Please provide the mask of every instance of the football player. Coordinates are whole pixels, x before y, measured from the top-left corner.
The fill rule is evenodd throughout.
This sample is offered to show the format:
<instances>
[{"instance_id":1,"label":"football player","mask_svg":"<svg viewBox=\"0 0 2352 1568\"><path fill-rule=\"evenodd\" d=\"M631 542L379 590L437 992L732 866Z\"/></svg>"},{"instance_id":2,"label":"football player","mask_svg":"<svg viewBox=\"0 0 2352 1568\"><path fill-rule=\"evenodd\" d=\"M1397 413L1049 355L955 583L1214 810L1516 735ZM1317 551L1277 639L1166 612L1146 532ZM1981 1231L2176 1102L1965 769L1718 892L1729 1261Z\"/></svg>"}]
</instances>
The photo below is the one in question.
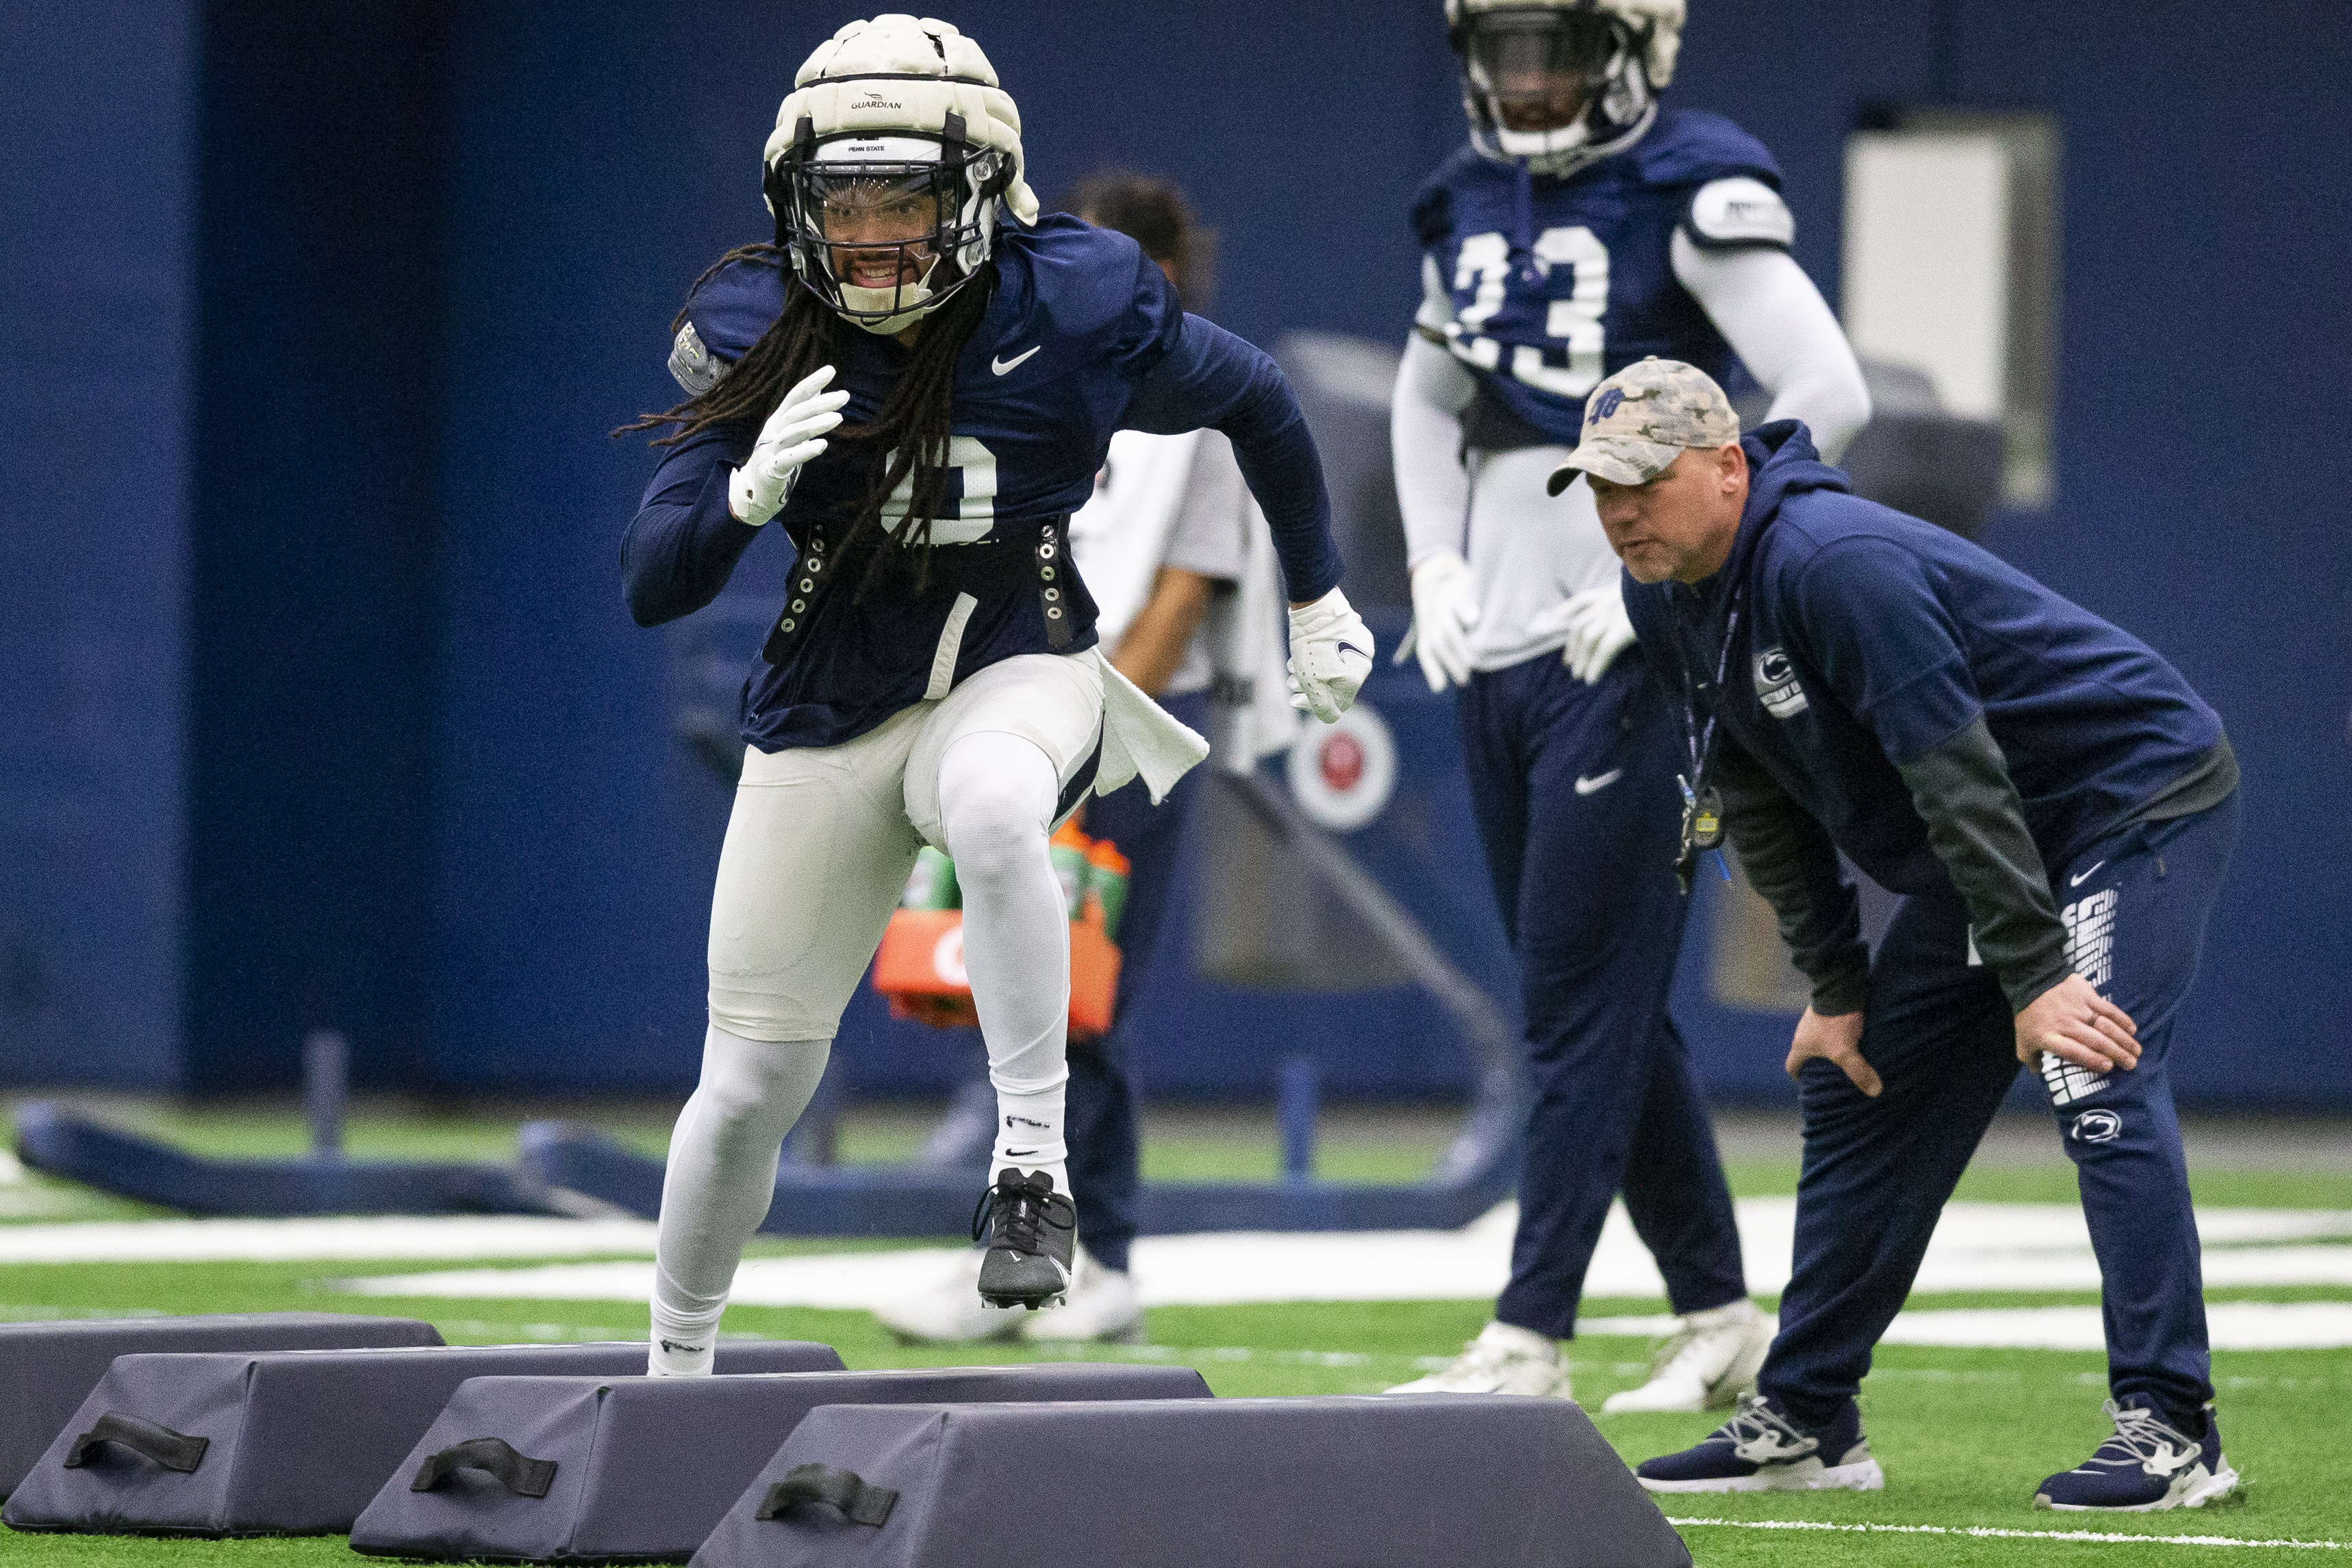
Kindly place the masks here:
<instances>
[{"instance_id":1,"label":"football player","mask_svg":"<svg viewBox=\"0 0 2352 1568\"><path fill-rule=\"evenodd\" d=\"M623 543L625 596L638 624L655 625L707 605L772 521L796 552L786 597L743 691L745 763L717 875L709 949L709 1016L700 1079L672 1138L661 1211L649 1365L655 1374L704 1374L740 1251L771 1205L779 1146L817 1085L835 1027L924 842L953 857L964 899L965 956L999 1102L998 1136L975 1226L988 1239L978 1293L999 1305L1044 1306L1069 1287L1076 1220L1065 1161L1067 926L1046 838L1086 796L1140 778L1160 796L1207 749L1097 654L1094 601L1068 559L1066 519L1089 496L1113 430L1223 430L1269 521L1287 589L1294 701L1328 721L1346 708L1368 671L1372 641L1344 597L1315 446L1286 384L1266 355L1180 309L1167 279L1129 237L1039 213L1024 176L1018 111L978 46L944 23L893 15L846 26L803 63L762 154L776 243L730 253L696 284L678 324L673 365L704 389L646 425L669 427L663 457ZM704 330L752 345L730 369L709 354Z\"/></svg>"},{"instance_id":2,"label":"football player","mask_svg":"<svg viewBox=\"0 0 2352 1568\"><path fill-rule=\"evenodd\" d=\"M1226 439L1206 430L1168 437L1125 429L1114 436L1093 496L1070 520L1071 552L1099 606L1098 633L1114 667L1184 722L1211 735L1225 768L1245 767L1289 740L1297 715L1277 702L1270 715L1260 710L1281 679L1260 673L1267 658L1278 664L1269 542ZM1130 861L1129 890L1116 937L1121 952L1116 1018L1108 1036L1070 1045L1066 1134L1073 1195L1087 1214L1075 1281L1062 1308L1035 1314L986 1306L972 1292L979 1257L959 1259L935 1287L877 1306L876 1316L903 1340L935 1342L1021 1336L1037 1342L1139 1340L1144 1310L1129 1266L1139 1197L1139 1105L1127 1062L1138 997L1149 994L1160 929L1171 907L1180 842L1200 774L1194 772L1155 805L1139 781L1087 805L1083 826L1116 845ZM1161 179L1108 170L1081 181L1064 205L1087 222L1130 235L1163 270L1187 305L1197 305L1208 281L1200 232L1181 193Z\"/></svg>"},{"instance_id":3,"label":"football player","mask_svg":"<svg viewBox=\"0 0 2352 1568\"><path fill-rule=\"evenodd\" d=\"M1544 484L1577 440L1584 397L1608 373L1654 353L1731 375L1740 364L1771 395L1771 417L1802 417L1833 454L1868 417L1860 369L1832 314L1788 251L1795 228L1770 153L1722 117L1665 106L1685 16L1684 0L1446 0L1471 137L1423 186L1412 207L1425 287L1392 401L1394 463L1412 570L1415 652L1433 690L1457 686L1464 752L1494 890L1522 968L1528 1057L1536 1078L1510 1279L1491 1322L1450 1367L1404 1388L1570 1395L1565 1356L1590 1257L1616 1194L1657 1261L1681 1326L1647 1384L1610 1397L1604 1410L1693 1410L1730 1404L1756 1374L1772 1330L1747 1296L1730 1198L1682 1043L1664 1006L1687 904L1673 877L1685 745L1625 616L1617 565L1583 485L1551 501Z\"/></svg>"}]
</instances>

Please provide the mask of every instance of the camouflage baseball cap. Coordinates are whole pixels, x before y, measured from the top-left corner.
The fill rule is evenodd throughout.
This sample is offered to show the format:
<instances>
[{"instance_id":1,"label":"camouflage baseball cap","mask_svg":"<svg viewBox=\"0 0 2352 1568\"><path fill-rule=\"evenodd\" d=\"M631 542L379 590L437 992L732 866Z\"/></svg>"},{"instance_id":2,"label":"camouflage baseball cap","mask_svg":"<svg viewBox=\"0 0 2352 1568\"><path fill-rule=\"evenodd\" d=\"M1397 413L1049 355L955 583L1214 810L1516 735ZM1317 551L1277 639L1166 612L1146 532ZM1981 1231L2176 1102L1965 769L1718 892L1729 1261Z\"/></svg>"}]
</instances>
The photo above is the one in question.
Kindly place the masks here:
<instances>
[{"instance_id":1,"label":"camouflage baseball cap","mask_svg":"<svg viewBox=\"0 0 2352 1568\"><path fill-rule=\"evenodd\" d=\"M1648 481L1668 468L1683 449L1717 447L1737 441L1741 434L1738 418L1722 389L1705 373L1687 363L1649 356L1603 380L1587 401L1580 442L1548 481L1548 493L1557 497L1582 470L1616 484L1633 485Z\"/></svg>"}]
</instances>

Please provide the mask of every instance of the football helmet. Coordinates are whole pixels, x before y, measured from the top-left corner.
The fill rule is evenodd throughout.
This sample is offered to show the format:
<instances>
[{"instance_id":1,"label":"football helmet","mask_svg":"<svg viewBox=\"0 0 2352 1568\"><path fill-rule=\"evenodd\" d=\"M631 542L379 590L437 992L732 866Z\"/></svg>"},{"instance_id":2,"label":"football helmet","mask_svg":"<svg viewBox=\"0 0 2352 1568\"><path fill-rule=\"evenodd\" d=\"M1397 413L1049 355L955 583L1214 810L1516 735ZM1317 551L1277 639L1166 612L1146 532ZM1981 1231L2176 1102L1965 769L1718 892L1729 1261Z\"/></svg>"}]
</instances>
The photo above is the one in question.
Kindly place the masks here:
<instances>
[{"instance_id":1,"label":"football helmet","mask_svg":"<svg viewBox=\"0 0 2352 1568\"><path fill-rule=\"evenodd\" d=\"M935 310L979 272L991 255L1000 203L1023 225L1035 221L1038 205L1024 180L1018 111L979 46L942 21L890 15L846 25L803 64L763 152L763 191L775 223L775 236L800 280L835 311L870 331L894 334Z\"/></svg>"},{"instance_id":2,"label":"football helmet","mask_svg":"<svg viewBox=\"0 0 2352 1568\"><path fill-rule=\"evenodd\" d=\"M1456 53L1473 143L1482 154L1498 161L1525 161L1538 172L1560 176L1628 147L1647 131L1656 113L1656 93L1672 80L1686 0L1445 0L1450 43Z\"/></svg>"}]
</instances>

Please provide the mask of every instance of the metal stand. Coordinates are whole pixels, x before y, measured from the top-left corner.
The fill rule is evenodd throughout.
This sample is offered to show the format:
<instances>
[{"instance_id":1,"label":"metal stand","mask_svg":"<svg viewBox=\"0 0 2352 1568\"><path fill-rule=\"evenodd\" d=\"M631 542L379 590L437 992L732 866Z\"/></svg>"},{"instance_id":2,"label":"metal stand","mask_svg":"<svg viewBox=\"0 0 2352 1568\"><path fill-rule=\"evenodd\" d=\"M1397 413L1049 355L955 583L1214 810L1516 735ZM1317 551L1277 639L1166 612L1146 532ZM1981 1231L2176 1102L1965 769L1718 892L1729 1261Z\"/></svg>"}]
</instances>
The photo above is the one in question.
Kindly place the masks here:
<instances>
[{"instance_id":1,"label":"metal stand","mask_svg":"<svg viewBox=\"0 0 2352 1568\"><path fill-rule=\"evenodd\" d=\"M349 1088L350 1043L340 1030L312 1031L303 1042L304 1105L312 1144L309 1155L298 1160L243 1161L209 1159L88 1119L59 1102L28 1102L16 1112L17 1152L26 1165L127 1197L200 1215L254 1217L331 1215L574 1214L584 1208L578 1200L553 1191L522 1170L493 1164L346 1160L342 1150Z\"/></svg>"}]
</instances>

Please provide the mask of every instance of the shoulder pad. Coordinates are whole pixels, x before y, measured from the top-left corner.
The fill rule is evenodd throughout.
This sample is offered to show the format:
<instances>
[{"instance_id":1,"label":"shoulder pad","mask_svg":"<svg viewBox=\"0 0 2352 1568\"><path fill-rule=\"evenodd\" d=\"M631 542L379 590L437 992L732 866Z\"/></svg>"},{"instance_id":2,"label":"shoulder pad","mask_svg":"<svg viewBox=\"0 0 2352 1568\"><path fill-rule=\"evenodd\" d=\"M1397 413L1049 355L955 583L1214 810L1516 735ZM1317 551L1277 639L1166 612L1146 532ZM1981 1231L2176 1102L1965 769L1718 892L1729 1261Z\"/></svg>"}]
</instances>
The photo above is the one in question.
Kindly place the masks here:
<instances>
[{"instance_id":1,"label":"shoulder pad","mask_svg":"<svg viewBox=\"0 0 2352 1568\"><path fill-rule=\"evenodd\" d=\"M1465 147L1453 154L1423 183L1413 197L1410 211L1412 226L1423 250L1433 248L1445 241L1452 228L1451 205L1454 186L1461 177L1465 163L1474 165L1479 161L1474 150Z\"/></svg>"},{"instance_id":2,"label":"shoulder pad","mask_svg":"<svg viewBox=\"0 0 2352 1568\"><path fill-rule=\"evenodd\" d=\"M1788 248L1794 239L1794 216L1778 192L1752 177L1741 176L1711 181L1694 194L1681 227L1701 248L1724 249L1761 247Z\"/></svg>"},{"instance_id":3,"label":"shoulder pad","mask_svg":"<svg viewBox=\"0 0 2352 1568\"><path fill-rule=\"evenodd\" d=\"M1761 142L1725 117L1704 111L1664 109L1653 129L1633 149L1643 179L1654 184L1697 184L1738 175L1753 177L1776 189L1781 181L1778 163Z\"/></svg>"},{"instance_id":4,"label":"shoulder pad","mask_svg":"<svg viewBox=\"0 0 2352 1568\"><path fill-rule=\"evenodd\" d=\"M1446 185L1433 183L1425 186L1416 195L1411 209L1411 222L1419 243L1425 251L1434 248L1444 241L1451 227L1451 191Z\"/></svg>"},{"instance_id":5,"label":"shoulder pad","mask_svg":"<svg viewBox=\"0 0 2352 1568\"><path fill-rule=\"evenodd\" d=\"M717 384L730 366L709 353L690 321L678 330L668 361L668 367L674 377L689 396L698 396Z\"/></svg>"},{"instance_id":6,"label":"shoulder pad","mask_svg":"<svg viewBox=\"0 0 2352 1568\"><path fill-rule=\"evenodd\" d=\"M746 258L731 263L701 281L689 296L685 307L688 322L709 354L730 365L750 350L782 311L786 292L785 272L781 258Z\"/></svg>"},{"instance_id":7,"label":"shoulder pad","mask_svg":"<svg viewBox=\"0 0 2352 1568\"><path fill-rule=\"evenodd\" d=\"M1001 231L997 249L1001 289L1024 317L1037 316L1058 336L1085 339L1118 329L1135 305L1146 267L1151 279L1161 277L1132 237L1116 230L1096 227L1066 214L1047 214L1028 229L1009 234Z\"/></svg>"}]
</instances>

